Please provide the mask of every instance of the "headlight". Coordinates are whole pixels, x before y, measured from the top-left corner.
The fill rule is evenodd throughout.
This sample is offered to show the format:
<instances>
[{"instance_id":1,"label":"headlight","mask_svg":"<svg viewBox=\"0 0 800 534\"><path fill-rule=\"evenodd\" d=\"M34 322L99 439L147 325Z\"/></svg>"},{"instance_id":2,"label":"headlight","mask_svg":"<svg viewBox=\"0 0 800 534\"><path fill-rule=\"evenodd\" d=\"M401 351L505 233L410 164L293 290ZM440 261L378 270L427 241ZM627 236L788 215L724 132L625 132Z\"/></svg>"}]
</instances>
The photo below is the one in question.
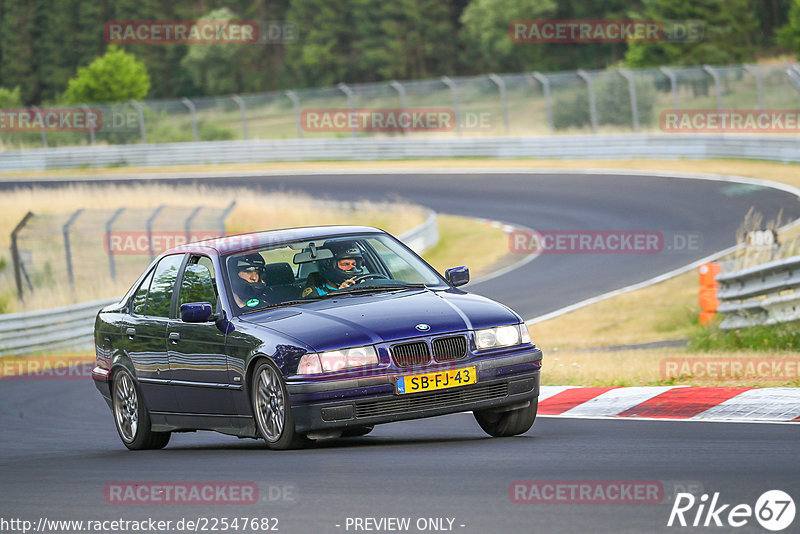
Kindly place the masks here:
<instances>
[{"instance_id":1,"label":"headlight","mask_svg":"<svg viewBox=\"0 0 800 534\"><path fill-rule=\"evenodd\" d=\"M476 350L482 350L512 346L531 342L527 327L523 324L517 324L485 329L475 331Z\"/></svg>"},{"instance_id":2,"label":"headlight","mask_svg":"<svg viewBox=\"0 0 800 534\"><path fill-rule=\"evenodd\" d=\"M315 374L338 371L343 369L375 365L379 363L377 352L373 346L365 346L338 350L319 353L306 354L300 360L298 367L297 374L303 375L308 374Z\"/></svg>"}]
</instances>

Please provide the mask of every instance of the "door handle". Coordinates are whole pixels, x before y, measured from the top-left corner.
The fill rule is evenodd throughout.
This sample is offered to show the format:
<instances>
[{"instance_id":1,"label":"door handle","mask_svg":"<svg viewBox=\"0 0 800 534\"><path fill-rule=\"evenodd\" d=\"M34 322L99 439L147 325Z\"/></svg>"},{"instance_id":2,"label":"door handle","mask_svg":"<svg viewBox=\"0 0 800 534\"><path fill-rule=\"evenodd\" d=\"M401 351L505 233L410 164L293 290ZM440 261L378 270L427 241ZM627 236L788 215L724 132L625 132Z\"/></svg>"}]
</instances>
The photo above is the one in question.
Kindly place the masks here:
<instances>
[{"instance_id":1,"label":"door handle","mask_svg":"<svg viewBox=\"0 0 800 534\"><path fill-rule=\"evenodd\" d=\"M135 335L135 328L131 327L129 327L126 329L126 333L129 338L133 338Z\"/></svg>"},{"instance_id":2,"label":"door handle","mask_svg":"<svg viewBox=\"0 0 800 534\"><path fill-rule=\"evenodd\" d=\"M178 332L171 332L170 334L169 332L169 337L170 341L175 342L179 341L180 339L180 333Z\"/></svg>"}]
</instances>

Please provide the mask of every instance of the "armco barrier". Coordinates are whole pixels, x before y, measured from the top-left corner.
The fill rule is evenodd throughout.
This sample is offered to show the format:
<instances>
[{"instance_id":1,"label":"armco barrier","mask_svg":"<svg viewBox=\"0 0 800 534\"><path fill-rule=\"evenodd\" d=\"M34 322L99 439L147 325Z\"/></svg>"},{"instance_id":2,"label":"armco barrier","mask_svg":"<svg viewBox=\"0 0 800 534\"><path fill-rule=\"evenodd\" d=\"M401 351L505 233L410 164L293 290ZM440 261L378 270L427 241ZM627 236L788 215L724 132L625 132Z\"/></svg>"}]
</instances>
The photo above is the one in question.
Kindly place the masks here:
<instances>
[{"instance_id":1,"label":"armco barrier","mask_svg":"<svg viewBox=\"0 0 800 534\"><path fill-rule=\"evenodd\" d=\"M87 302L65 307L38 311L0 315L0 357L42 351L73 349L78 350L91 350L95 315L103 307L118 301L118 297ZM428 210L426 220L420 225L397 237L413 250L420 253L436 245L439 239L436 213Z\"/></svg>"},{"instance_id":2,"label":"armco barrier","mask_svg":"<svg viewBox=\"0 0 800 534\"><path fill-rule=\"evenodd\" d=\"M765 325L800 320L800 256L774 261L758 266L734 272L720 274L716 279L721 284L717 296L720 303L717 311L725 316L720 328L731 329L757 325Z\"/></svg>"},{"instance_id":3,"label":"armco barrier","mask_svg":"<svg viewBox=\"0 0 800 534\"><path fill-rule=\"evenodd\" d=\"M127 166L159 166L321 160L379 160L402 159L473 158L627 159L633 158L688 159L738 158L800 163L800 136L710 135L673 134L667 135L624 134L620 135L591 135L536 137L498 137L410 138L403 137L224 141L49 148L0 152L0 171L41 171L53 169L92 168Z\"/></svg>"}]
</instances>

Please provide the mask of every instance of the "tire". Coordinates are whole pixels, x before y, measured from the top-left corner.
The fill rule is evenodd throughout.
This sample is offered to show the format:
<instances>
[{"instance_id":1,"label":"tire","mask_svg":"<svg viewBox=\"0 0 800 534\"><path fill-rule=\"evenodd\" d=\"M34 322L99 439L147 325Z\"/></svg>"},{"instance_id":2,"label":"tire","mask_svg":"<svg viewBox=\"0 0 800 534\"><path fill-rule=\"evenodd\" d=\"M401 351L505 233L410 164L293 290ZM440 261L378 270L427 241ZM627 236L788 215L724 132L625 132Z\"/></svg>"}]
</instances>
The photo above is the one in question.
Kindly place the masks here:
<instances>
[{"instance_id":1,"label":"tire","mask_svg":"<svg viewBox=\"0 0 800 534\"><path fill-rule=\"evenodd\" d=\"M145 406L138 385L129 372L123 369L118 369L114 374L112 389L112 410L117 430L122 442L129 450L161 449L167 445L171 436L171 432L152 432L151 427L151 422L148 410Z\"/></svg>"},{"instance_id":2,"label":"tire","mask_svg":"<svg viewBox=\"0 0 800 534\"><path fill-rule=\"evenodd\" d=\"M366 435L370 433L374 429L374 425L367 425L365 426L359 426L349 427L345 429L342 434L342 437L358 437Z\"/></svg>"},{"instance_id":3,"label":"tire","mask_svg":"<svg viewBox=\"0 0 800 534\"><path fill-rule=\"evenodd\" d=\"M306 436L296 432L287 389L280 371L271 361L263 360L258 363L252 376L251 391L251 402L257 430L270 449L281 450L302 448L310 444L310 440Z\"/></svg>"},{"instance_id":4,"label":"tire","mask_svg":"<svg viewBox=\"0 0 800 534\"><path fill-rule=\"evenodd\" d=\"M538 407L538 399L532 399L529 406L504 412L500 412L488 410L474 411L474 415L477 422L484 431L491 436L496 437L507 437L522 434L528 431L534 423Z\"/></svg>"}]
</instances>

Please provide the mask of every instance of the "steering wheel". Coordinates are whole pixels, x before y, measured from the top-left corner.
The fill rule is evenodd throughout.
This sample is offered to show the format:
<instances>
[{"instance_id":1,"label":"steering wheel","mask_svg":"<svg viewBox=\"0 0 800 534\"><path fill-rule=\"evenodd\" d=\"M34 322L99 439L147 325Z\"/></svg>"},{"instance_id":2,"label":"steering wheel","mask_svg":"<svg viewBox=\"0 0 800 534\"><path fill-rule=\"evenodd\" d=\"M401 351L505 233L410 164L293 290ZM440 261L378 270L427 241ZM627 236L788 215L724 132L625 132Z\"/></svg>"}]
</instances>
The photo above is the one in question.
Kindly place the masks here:
<instances>
[{"instance_id":1,"label":"steering wheel","mask_svg":"<svg viewBox=\"0 0 800 534\"><path fill-rule=\"evenodd\" d=\"M370 273L356 277L353 281L353 285L361 283L367 280L374 279L389 279L389 277L379 273Z\"/></svg>"}]
</instances>

